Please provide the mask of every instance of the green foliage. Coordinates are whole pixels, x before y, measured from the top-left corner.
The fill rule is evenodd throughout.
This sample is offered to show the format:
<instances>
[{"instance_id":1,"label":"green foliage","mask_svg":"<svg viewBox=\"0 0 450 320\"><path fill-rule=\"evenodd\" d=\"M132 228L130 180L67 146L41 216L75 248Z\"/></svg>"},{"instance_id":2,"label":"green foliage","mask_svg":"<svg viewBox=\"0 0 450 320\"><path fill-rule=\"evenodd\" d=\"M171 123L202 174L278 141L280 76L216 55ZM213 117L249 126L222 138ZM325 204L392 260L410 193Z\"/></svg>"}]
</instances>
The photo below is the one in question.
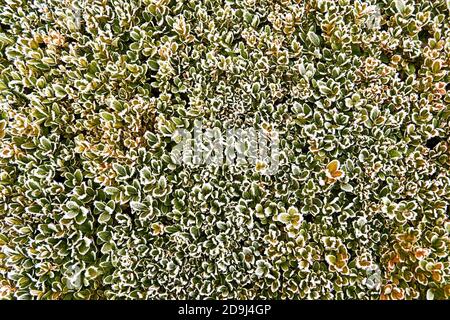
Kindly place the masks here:
<instances>
[{"instance_id":1,"label":"green foliage","mask_svg":"<svg viewBox=\"0 0 450 320\"><path fill-rule=\"evenodd\" d=\"M226 299L450 299L449 231L450 171L450 24L449 1L376 0L203 0L83 0L0 0L0 298L9 299ZM235 172L224 166L192 167L174 163L171 157L172 135L178 127L192 132L196 120L208 127L250 127L278 133L280 144L280 168L274 175L263 175L264 163Z\"/></svg>"}]
</instances>

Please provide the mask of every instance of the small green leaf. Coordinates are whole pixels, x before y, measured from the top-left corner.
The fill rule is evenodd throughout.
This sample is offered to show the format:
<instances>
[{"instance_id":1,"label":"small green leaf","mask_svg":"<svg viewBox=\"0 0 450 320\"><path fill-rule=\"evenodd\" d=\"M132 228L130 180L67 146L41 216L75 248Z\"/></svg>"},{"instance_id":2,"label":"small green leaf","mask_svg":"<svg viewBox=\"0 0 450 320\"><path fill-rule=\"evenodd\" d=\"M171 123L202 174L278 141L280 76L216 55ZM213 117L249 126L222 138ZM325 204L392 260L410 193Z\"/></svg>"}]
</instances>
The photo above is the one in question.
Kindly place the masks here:
<instances>
[{"instance_id":1,"label":"small green leaf","mask_svg":"<svg viewBox=\"0 0 450 320\"><path fill-rule=\"evenodd\" d=\"M126 176L127 176L127 172L124 166L121 165L117 163L114 163L113 166L114 170L118 173L118 175L123 177Z\"/></svg>"},{"instance_id":2,"label":"small green leaf","mask_svg":"<svg viewBox=\"0 0 450 320\"><path fill-rule=\"evenodd\" d=\"M111 217L109 213L108 212L104 212L99 216L98 221L101 224L105 224L109 221Z\"/></svg>"},{"instance_id":3,"label":"small green leaf","mask_svg":"<svg viewBox=\"0 0 450 320\"><path fill-rule=\"evenodd\" d=\"M144 204L136 201L132 201L130 204L131 208L136 211L144 211L148 209L147 205Z\"/></svg>"},{"instance_id":4,"label":"small green leaf","mask_svg":"<svg viewBox=\"0 0 450 320\"><path fill-rule=\"evenodd\" d=\"M426 299L429 300L434 300L434 295L433 288L432 290L431 288L427 290L426 295Z\"/></svg>"},{"instance_id":5,"label":"small green leaf","mask_svg":"<svg viewBox=\"0 0 450 320\"><path fill-rule=\"evenodd\" d=\"M395 6L398 12L400 12L400 13L404 11L406 7L405 1L403 0L395 0Z\"/></svg>"},{"instance_id":6,"label":"small green leaf","mask_svg":"<svg viewBox=\"0 0 450 320\"><path fill-rule=\"evenodd\" d=\"M389 153L390 158L400 158L402 156L402 152L401 154L398 150L392 149L394 150L390 150Z\"/></svg>"},{"instance_id":7,"label":"small green leaf","mask_svg":"<svg viewBox=\"0 0 450 320\"><path fill-rule=\"evenodd\" d=\"M106 194L110 195L114 195L120 192L120 190L118 188L114 187L106 187L104 190Z\"/></svg>"},{"instance_id":8,"label":"small green leaf","mask_svg":"<svg viewBox=\"0 0 450 320\"><path fill-rule=\"evenodd\" d=\"M159 65L157 61L153 60L149 60L147 63L149 68L150 68L150 70L154 71L158 71L159 67Z\"/></svg>"},{"instance_id":9,"label":"small green leaf","mask_svg":"<svg viewBox=\"0 0 450 320\"><path fill-rule=\"evenodd\" d=\"M43 136L39 139L40 143L40 144L45 151L48 151L52 150L52 145L51 141L47 138Z\"/></svg>"},{"instance_id":10,"label":"small green leaf","mask_svg":"<svg viewBox=\"0 0 450 320\"><path fill-rule=\"evenodd\" d=\"M252 93L255 94L259 93L260 89L260 84L258 83L254 83L252 86Z\"/></svg>"},{"instance_id":11,"label":"small green leaf","mask_svg":"<svg viewBox=\"0 0 450 320\"><path fill-rule=\"evenodd\" d=\"M353 190L353 186L352 186L349 184L342 184L341 187L341 189L347 192L352 192Z\"/></svg>"},{"instance_id":12,"label":"small green leaf","mask_svg":"<svg viewBox=\"0 0 450 320\"><path fill-rule=\"evenodd\" d=\"M114 115L108 112L101 112L100 115L104 120L109 121L114 121L115 119Z\"/></svg>"}]
</instances>

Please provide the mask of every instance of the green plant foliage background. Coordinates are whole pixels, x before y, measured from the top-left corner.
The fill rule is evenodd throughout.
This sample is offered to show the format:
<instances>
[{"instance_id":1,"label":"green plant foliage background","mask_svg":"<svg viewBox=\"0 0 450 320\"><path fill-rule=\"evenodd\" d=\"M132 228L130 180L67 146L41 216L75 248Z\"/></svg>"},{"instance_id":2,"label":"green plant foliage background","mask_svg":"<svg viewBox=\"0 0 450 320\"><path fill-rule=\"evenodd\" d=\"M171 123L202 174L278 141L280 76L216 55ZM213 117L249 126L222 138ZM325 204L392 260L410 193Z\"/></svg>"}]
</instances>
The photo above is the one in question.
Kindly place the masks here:
<instances>
[{"instance_id":1,"label":"green plant foliage background","mask_svg":"<svg viewBox=\"0 0 450 320\"><path fill-rule=\"evenodd\" d=\"M450 57L450 1L396 0L198 0L0 0L0 297L6 299L228 299L448 299L450 295L449 249L450 151L449 147ZM275 175L266 175L253 165L239 170L224 166L189 166L173 163L171 135L177 127L192 131L196 120L206 127L251 127L279 133L280 167Z\"/></svg>"}]
</instances>

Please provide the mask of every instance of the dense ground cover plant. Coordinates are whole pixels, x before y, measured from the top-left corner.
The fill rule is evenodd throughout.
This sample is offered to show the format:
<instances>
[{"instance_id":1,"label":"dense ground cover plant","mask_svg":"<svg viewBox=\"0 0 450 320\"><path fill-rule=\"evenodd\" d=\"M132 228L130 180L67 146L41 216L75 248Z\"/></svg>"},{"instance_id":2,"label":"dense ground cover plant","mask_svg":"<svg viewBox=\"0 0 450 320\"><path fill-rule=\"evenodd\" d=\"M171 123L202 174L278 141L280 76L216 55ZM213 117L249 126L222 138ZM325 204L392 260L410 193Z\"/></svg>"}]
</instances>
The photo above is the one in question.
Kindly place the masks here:
<instances>
[{"instance_id":1,"label":"dense ground cover plant","mask_svg":"<svg viewBox=\"0 0 450 320\"><path fill-rule=\"evenodd\" d=\"M450 87L450 1L370 0L201 0L0 0L0 297L28 299L258 298L281 299L448 299L450 295L449 249L450 153ZM190 166L174 161L171 152L175 144L173 134L177 128L192 131L197 121L207 128L249 127L277 133L280 149L278 170L272 175L264 174L264 165L235 168L228 165Z\"/></svg>"}]
</instances>

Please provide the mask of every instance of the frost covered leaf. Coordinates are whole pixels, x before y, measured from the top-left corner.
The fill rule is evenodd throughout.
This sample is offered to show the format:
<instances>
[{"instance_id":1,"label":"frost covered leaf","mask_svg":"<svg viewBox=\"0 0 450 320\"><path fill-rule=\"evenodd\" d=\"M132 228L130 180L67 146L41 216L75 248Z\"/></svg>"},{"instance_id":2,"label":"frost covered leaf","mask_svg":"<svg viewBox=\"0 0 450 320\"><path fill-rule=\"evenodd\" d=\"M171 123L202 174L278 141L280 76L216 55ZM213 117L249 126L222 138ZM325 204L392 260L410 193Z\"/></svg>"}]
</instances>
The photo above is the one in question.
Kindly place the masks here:
<instances>
[{"instance_id":1,"label":"frost covered leaf","mask_svg":"<svg viewBox=\"0 0 450 320\"><path fill-rule=\"evenodd\" d=\"M0 4L0 299L335 299L446 300L450 299L449 233L450 173L449 78L450 72L449 27L450 2L397 0L375 1L171 1L167 0L61 1L7 1Z\"/></svg>"}]
</instances>

